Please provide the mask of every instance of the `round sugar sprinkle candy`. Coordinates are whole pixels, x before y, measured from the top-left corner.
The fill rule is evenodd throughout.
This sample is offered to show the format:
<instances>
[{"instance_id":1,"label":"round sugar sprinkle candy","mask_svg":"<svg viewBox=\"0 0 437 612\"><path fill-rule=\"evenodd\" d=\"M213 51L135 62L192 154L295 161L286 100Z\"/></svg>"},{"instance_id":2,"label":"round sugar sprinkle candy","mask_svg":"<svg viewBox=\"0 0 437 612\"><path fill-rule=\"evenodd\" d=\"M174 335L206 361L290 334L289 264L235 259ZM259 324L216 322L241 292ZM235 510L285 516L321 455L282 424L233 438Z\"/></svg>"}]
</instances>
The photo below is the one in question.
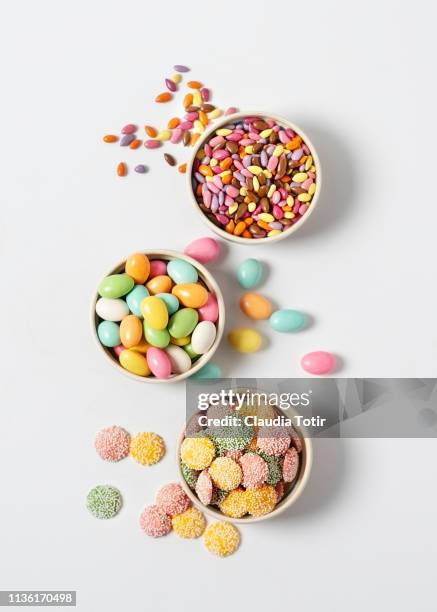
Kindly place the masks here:
<instances>
[{"instance_id":1,"label":"round sugar sprinkle candy","mask_svg":"<svg viewBox=\"0 0 437 612\"><path fill-rule=\"evenodd\" d=\"M181 446L181 459L189 468L196 470L202 470L208 467L211 463L215 455L215 447L212 441L207 437L188 437L190 438L185 438Z\"/></svg>"},{"instance_id":2,"label":"round sugar sprinkle candy","mask_svg":"<svg viewBox=\"0 0 437 612\"><path fill-rule=\"evenodd\" d=\"M297 475L299 467L299 456L297 451L295 448L291 448L286 451L284 458L283 465L283 476L284 482L292 482Z\"/></svg>"},{"instance_id":3,"label":"round sugar sprinkle candy","mask_svg":"<svg viewBox=\"0 0 437 612\"><path fill-rule=\"evenodd\" d=\"M182 475L185 481L190 488L193 489L195 488L199 475L199 472L188 467L185 463L181 462L180 466Z\"/></svg>"},{"instance_id":4,"label":"round sugar sprinkle candy","mask_svg":"<svg viewBox=\"0 0 437 612\"><path fill-rule=\"evenodd\" d=\"M282 472L280 459L278 457L267 455L260 450L260 455L264 460L267 465L268 471L267 476L265 481L267 484L275 486L282 478ZM287 449L285 457L289 451Z\"/></svg>"},{"instance_id":5,"label":"round sugar sprinkle candy","mask_svg":"<svg viewBox=\"0 0 437 612\"><path fill-rule=\"evenodd\" d=\"M290 445L291 439L284 428L276 427L262 427L258 433L257 444L259 449L268 455L280 456L285 454Z\"/></svg>"},{"instance_id":6,"label":"round sugar sprinkle candy","mask_svg":"<svg viewBox=\"0 0 437 612\"><path fill-rule=\"evenodd\" d=\"M227 522L213 522L206 528L203 539L205 548L213 554L223 557L228 556L236 551L240 542L240 537L239 532L235 526Z\"/></svg>"},{"instance_id":7,"label":"round sugar sprinkle candy","mask_svg":"<svg viewBox=\"0 0 437 612\"><path fill-rule=\"evenodd\" d=\"M104 460L112 462L116 462L124 458L129 454L129 450L131 438L130 434L125 430L117 425L100 430L97 434L95 440L95 448L99 456Z\"/></svg>"},{"instance_id":8,"label":"round sugar sprinkle candy","mask_svg":"<svg viewBox=\"0 0 437 612\"><path fill-rule=\"evenodd\" d=\"M143 432L138 434L131 440L130 447L130 454L134 460L143 465L152 465L157 463L165 455L165 445L163 439L158 434L150 432Z\"/></svg>"},{"instance_id":9,"label":"round sugar sprinkle candy","mask_svg":"<svg viewBox=\"0 0 437 612\"><path fill-rule=\"evenodd\" d=\"M267 514L273 510L277 502L277 495L275 489L270 485L264 485L258 488L250 489L246 489L246 497L248 513L255 517Z\"/></svg>"},{"instance_id":10,"label":"round sugar sprinkle candy","mask_svg":"<svg viewBox=\"0 0 437 612\"><path fill-rule=\"evenodd\" d=\"M86 502L87 509L95 517L99 519L108 519L114 517L119 511L122 505L122 499L120 491L114 487L107 485L98 485L89 491Z\"/></svg>"},{"instance_id":11,"label":"round sugar sprinkle candy","mask_svg":"<svg viewBox=\"0 0 437 612\"><path fill-rule=\"evenodd\" d=\"M180 537L188 539L200 537L204 532L206 525L206 521L204 516L198 509L191 507L185 511L173 517L171 521L173 529Z\"/></svg>"},{"instance_id":12,"label":"round sugar sprinkle candy","mask_svg":"<svg viewBox=\"0 0 437 612\"><path fill-rule=\"evenodd\" d=\"M219 504L219 508L223 514L231 518L240 518L247 514L247 504L246 491L241 488L237 488L229 493Z\"/></svg>"},{"instance_id":13,"label":"round sugar sprinkle candy","mask_svg":"<svg viewBox=\"0 0 437 612\"><path fill-rule=\"evenodd\" d=\"M146 507L140 516L139 523L140 527L148 536L156 538L166 535L170 532L172 527L170 517L165 514L157 505L151 505L153 506Z\"/></svg>"},{"instance_id":14,"label":"round sugar sprinkle candy","mask_svg":"<svg viewBox=\"0 0 437 612\"><path fill-rule=\"evenodd\" d=\"M156 496L156 504L160 509L171 517L181 513L188 509L191 504L190 500L178 483L170 483L160 488Z\"/></svg>"},{"instance_id":15,"label":"round sugar sprinkle candy","mask_svg":"<svg viewBox=\"0 0 437 612\"><path fill-rule=\"evenodd\" d=\"M228 457L219 457L214 460L209 468L209 474L215 486L223 490L228 491L236 488L240 485L242 478L242 471L240 465Z\"/></svg>"},{"instance_id":16,"label":"round sugar sprinkle candy","mask_svg":"<svg viewBox=\"0 0 437 612\"><path fill-rule=\"evenodd\" d=\"M200 501L205 505L210 505L213 493L213 485L211 477L207 470L203 470L199 476L195 487L195 491Z\"/></svg>"},{"instance_id":17,"label":"round sugar sprinkle candy","mask_svg":"<svg viewBox=\"0 0 437 612\"><path fill-rule=\"evenodd\" d=\"M247 488L255 488L261 486L266 480L268 473L268 468L267 464L261 456L254 453L247 453L240 458L240 463L243 473L243 486Z\"/></svg>"}]
</instances>

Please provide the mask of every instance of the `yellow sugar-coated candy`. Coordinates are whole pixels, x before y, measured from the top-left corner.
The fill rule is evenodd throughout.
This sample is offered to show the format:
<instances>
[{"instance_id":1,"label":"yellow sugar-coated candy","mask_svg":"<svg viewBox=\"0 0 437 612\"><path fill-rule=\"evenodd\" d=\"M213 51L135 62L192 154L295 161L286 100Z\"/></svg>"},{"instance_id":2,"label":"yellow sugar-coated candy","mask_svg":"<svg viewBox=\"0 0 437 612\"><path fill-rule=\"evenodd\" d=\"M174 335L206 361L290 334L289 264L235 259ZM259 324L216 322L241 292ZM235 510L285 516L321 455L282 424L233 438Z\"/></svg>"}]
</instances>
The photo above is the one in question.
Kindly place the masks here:
<instances>
[{"instance_id":1,"label":"yellow sugar-coated candy","mask_svg":"<svg viewBox=\"0 0 437 612\"><path fill-rule=\"evenodd\" d=\"M207 114L209 119L214 119L219 117L223 114L223 110L218 108L215 108L214 110Z\"/></svg>"},{"instance_id":2,"label":"yellow sugar-coated candy","mask_svg":"<svg viewBox=\"0 0 437 612\"><path fill-rule=\"evenodd\" d=\"M273 510L277 502L277 496L274 487L268 485L264 485L260 487L246 490L246 497L247 509L250 514L255 517L267 514Z\"/></svg>"},{"instance_id":3,"label":"yellow sugar-coated candy","mask_svg":"<svg viewBox=\"0 0 437 612\"><path fill-rule=\"evenodd\" d=\"M316 183L312 183L309 187L308 189L308 193L313 196L316 190Z\"/></svg>"},{"instance_id":4,"label":"yellow sugar-coated candy","mask_svg":"<svg viewBox=\"0 0 437 612\"><path fill-rule=\"evenodd\" d=\"M263 173L263 169L259 166L253 165L247 167L247 169L253 174L257 176Z\"/></svg>"},{"instance_id":5,"label":"yellow sugar-coated candy","mask_svg":"<svg viewBox=\"0 0 437 612\"><path fill-rule=\"evenodd\" d=\"M145 339L146 338L142 338L138 344L132 347L132 350L138 353L145 354L150 347L150 346Z\"/></svg>"},{"instance_id":6,"label":"yellow sugar-coated candy","mask_svg":"<svg viewBox=\"0 0 437 612\"><path fill-rule=\"evenodd\" d=\"M178 338L170 337L170 343L179 346L185 346L190 343L191 339L191 336L184 336L186 337Z\"/></svg>"},{"instance_id":7,"label":"yellow sugar-coated candy","mask_svg":"<svg viewBox=\"0 0 437 612\"><path fill-rule=\"evenodd\" d=\"M247 514L247 509L246 492L243 488L238 488L228 493L224 500L219 503L219 508L223 514L231 518L240 518Z\"/></svg>"},{"instance_id":8,"label":"yellow sugar-coated candy","mask_svg":"<svg viewBox=\"0 0 437 612\"><path fill-rule=\"evenodd\" d=\"M206 525L206 521L204 515L197 509L193 507L190 507L183 513L175 515L171 520L173 529L180 537L188 539L200 537L204 532Z\"/></svg>"},{"instance_id":9,"label":"yellow sugar-coated candy","mask_svg":"<svg viewBox=\"0 0 437 612\"><path fill-rule=\"evenodd\" d=\"M203 539L205 548L213 554L223 557L228 556L236 551L240 542L240 537L239 532L235 526L227 522L213 522L206 528Z\"/></svg>"},{"instance_id":10,"label":"yellow sugar-coated candy","mask_svg":"<svg viewBox=\"0 0 437 612\"><path fill-rule=\"evenodd\" d=\"M152 465L157 463L165 455L165 445L163 439L158 434L151 432L142 432L133 437L130 444L130 454L134 460L143 465Z\"/></svg>"},{"instance_id":11,"label":"yellow sugar-coated candy","mask_svg":"<svg viewBox=\"0 0 437 612\"><path fill-rule=\"evenodd\" d=\"M162 330L166 328L168 321L168 311L165 302L161 299L155 296L150 296L145 298L141 301L140 308L143 315L144 319L153 329Z\"/></svg>"},{"instance_id":12,"label":"yellow sugar-coated candy","mask_svg":"<svg viewBox=\"0 0 437 612\"><path fill-rule=\"evenodd\" d=\"M293 175L292 180L295 182L301 183L305 181L308 177L308 175L304 172L300 172Z\"/></svg>"},{"instance_id":13,"label":"yellow sugar-coated candy","mask_svg":"<svg viewBox=\"0 0 437 612\"><path fill-rule=\"evenodd\" d=\"M226 491L230 491L237 488L241 484L242 478L242 471L240 465L232 459L228 457L217 457L211 464L209 468L209 474L215 486L220 489Z\"/></svg>"},{"instance_id":14,"label":"yellow sugar-coated candy","mask_svg":"<svg viewBox=\"0 0 437 612\"><path fill-rule=\"evenodd\" d=\"M174 82L175 84L179 84L181 82L182 78L181 74L177 73L174 73L170 78L170 80Z\"/></svg>"},{"instance_id":15,"label":"yellow sugar-coated candy","mask_svg":"<svg viewBox=\"0 0 437 612\"><path fill-rule=\"evenodd\" d=\"M214 458L216 453L214 444L208 437L186 437L182 444L180 453L182 462L186 464L190 468L196 470L202 470L208 467Z\"/></svg>"},{"instance_id":16,"label":"yellow sugar-coated candy","mask_svg":"<svg viewBox=\"0 0 437 612\"><path fill-rule=\"evenodd\" d=\"M272 131L271 127L266 129L260 132L260 134L259 134L261 138L267 138L271 135Z\"/></svg>"},{"instance_id":17,"label":"yellow sugar-coated candy","mask_svg":"<svg viewBox=\"0 0 437 612\"><path fill-rule=\"evenodd\" d=\"M268 237L272 237L283 233L282 232L281 230L271 230L267 235Z\"/></svg>"},{"instance_id":18,"label":"yellow sugar-coated candy","mask_svg":"<svg viewBox=\"0 0 437 612\"><path fill-rule=\"evenodd\" d=\"M278 144L275 148L273 152L273 156L276 157L280 157L284 151L284 148L282 144Z\"/></svg>"},{"instance_id":19,"label":"yellow sugar-coated candy","mask_svg":"<svg viewBox=\"0 0 437 612\"><path fill-rule=\"evenodd\" d=\"M261 347L262 341L261 335L255 330L250 328L238 327L240 328L235 328L228 333L228 340L235 350L244 353L249 353L258 351Z\"/></svg>"},{"instance_id":20,"label":"yellow sugar-coated candy","mask_svg":"<svg viewBox=\"0 0 437 612\"><path fill-rule=\"evenodd\" d=\"M169 140L172 134L172 133L170 130L166 129L161 131L160 131L155 138L157 140L161 141L165 141Z\"/></svg>"},{"instance_id":21,"label":"yellow sugar-coated candy","mask_svg":"<svg viewBox=\"0 0 437 612\"><path fill-rule=\"evenodd\" d=\"M297 198L300 202L309 202L312 198L312 196L308 193L302 193L298 195Z\"/></svg>"},{"instance_id":22,"label":"yellow sugar-coated candy","mask_svg":"<svg viewBox=\"0 0 437 612\"><path fill-rule=\"evenodd\" d=\"M139 376L149 376L151 373L146 359L143 355L133 349L127 349L122 351L119 356L119 361L121 366L128 371Z\"/></svg>"},{"instance_id":23,"label":"yellow sugar-coated candy","mask_svg":"<svg viewBox=\"0 0 437 612\"><path fill-rule=\"evenodd\" d=\"M216 130L216 135L219 136L227 136L231 134L232 132L232 130L227 128L221 128Z\"/></svg>"}]
</instances>

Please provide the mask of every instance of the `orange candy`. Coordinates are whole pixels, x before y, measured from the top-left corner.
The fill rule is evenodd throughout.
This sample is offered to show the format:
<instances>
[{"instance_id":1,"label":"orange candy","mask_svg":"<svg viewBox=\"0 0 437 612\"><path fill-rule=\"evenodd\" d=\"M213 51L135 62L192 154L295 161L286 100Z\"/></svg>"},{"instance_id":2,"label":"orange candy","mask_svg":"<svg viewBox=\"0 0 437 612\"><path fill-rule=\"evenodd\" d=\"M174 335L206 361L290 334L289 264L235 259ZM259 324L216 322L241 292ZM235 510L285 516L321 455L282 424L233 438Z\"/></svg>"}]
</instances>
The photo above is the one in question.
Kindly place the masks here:
<instances>
[{"instance_id":1,"label":"orange candy","mask_svg":"<svg viewBox=\"0 0 437 612\"><path fill-rule=\"evenodd\" d=\"M238 222L234 229L233 233L238 236L241 235L246 228L246 223L243 221L239 221L241 222Z\"/></svg>"},{"instance_id":2,"label":"orange candy","mask_svg":"<svg viewBox=\"0 0 437 612\"><path fill-rule=\"evenodd\" d=\"M141 145L142 141L138 139L135 139L129 144L129 148L134 149L136 149Z\"/></svg>"},{"instance_id":3,"label":"orange candy","mask_svg":"<svg viewBox=\"0 0 437 612\"><path fill-rule=\"evenodd\" d=\"M247 226L251 225L254 221L255 220L251 217L247 217L244 221Z\"/></svg>"},{"instance_id":4,"label":"orange candy","mask_svg":"<svg viewBox=\"0 0 437 612\"><path fill-rule=\"evenodd\" d=\"M252 237L251 233L247 230L245 230L242 234L243 237L251 239Z\"/></svg>"},{"instance_id":5,"label":"orange candy","mask_svg":"<svg viewBox=\"0 0 437 612\"><path fill-rule=\"evenodd\" d=\"M180 119L176 117L173 118L169 120L167 125L168 129L173 129L177 127L180 123Z\"/></svg>"},{"instance_id":6,"label":"orange candy","mask_svg":"<svg viewBox=\"0 0 437 612\"><path fill-rule=\"evenodd\" d=\"M126 166L123 162L120 162L117 166L117 172L118 176L122 177L126 175L127 171Z\"/></svg>"},{"instance_id":7,"label":"orange candy","mask_svg":"<svg viewBox=\"0 0 437 612\"><path fill-rule=\"evenodd\" d=\"M192 105L193 101L193 95L189 93L190 94L186 94L183 100L183 105L185 109Z\"/></svg>"},{"instance_id":8,"label":"orange candy","mask_svg":"<svg viewBox=\"0 0 437 612\"><path fill-rule=\"evenodd\" d=\"M232 160L233 161L231 157L228 157L221 161L219 165L220 165L220 169L223 171L229 169L232 164Z\"/></svg>"},{"instance_id":9,"label":"orange candy","mask_svg":"<svg viewBox=\"0 0 437 612\"><path fill-rule=\"evenodd\" d=\"M149 275L150 271L150 264L149 260L145 254L141 253L134 253L127 258L125 268L125 272L132 278L133 278L136 284L141 284L145 283Z\"/></svg>"},{"instance_id":10,"label":"orange candy","mask_svg":"<svg viewBox=\"0 0 437 612\"><path fill-rule=\"evenodd\" d=\"M158 133L156 129L154 127L147 125L144 128L147 135L151 137L151 138L155 138L156 137Z\"/></svg>"},{"instance_id":11,"label":"orange candy","mask_svg":"<svg viewBox=\"0 0 437 612\"><path fill-rule=\"evenodd\" d=\"M200 137L200 134L198 133L193 133L191 137L190 144L190 146L194 146L194 145Z\"/></svg>"},{"instance_id":12,"label":"orange candy","mask_svg":"<svg viewBox=\"0 0 437 612\"><path fill-rule=\"evenodd\" d=\"M226 176L222 177L222 183L226 185L231 183L232 179L232 175L224 175Z\"/></svg>"},{"instance_id":13,"label":"orange candy","mask_svg":"<svg viewBox=\"0 0 437 612\"><path fill-rule=\"evenodd\" d=\"M172 290L172 294L176 296L183 306L196 309L202 307L208 301L208 292L203 286L198 283L184 283L180 284L176 284Z\"/></svg>"},{"instance_id":14,"label":"orange candy","mask_svg":"<svg viewBox=\"0 0 437 612\"><path fill-rule=\"evenodd\" d=\"M195 80L187 82L187 86L192 89L200 89L202 85L199 81L193 81Z\"/></svg>"},{"instance_id":15,"label":"orange candy","mask_svg":"<svg viewBox=\"0 0 437 612\"><path fill-rule=\"evenodd\" d=\"M121 342L125 348L130 348L139 344L142 338L143 331L143 327L141 321L137 316L133 315L128 315L121 320L120 329L120 336Z\"/></svg>"},{"instance_id":16,"label":"orange candy","mask_svg":"<svg viewBox=\"0 0 437 612\"><path fill-rule=\"evenodd\" d=\"M118 139L119 138L115 135L110 134L103 136L103 141L107 143L112 143L117 141Z\"/></svg>"},{"instance_id":17,"label":"orange candy","mask_svg":"<svg viewBox=\"0 0 437 612\"><path fill-rule=\"evenodd\" d=\"M257 222L258 226L259 226L265 230L269 232L271 231L269 224L261 220L258 220Z\"/></svg>"},{"instance_id":18,"label":"orange candy","mask_svg":"<svg viewBox=\"0 0 437 612\"><path fill-rule=\"evenodd\" d=\"M242 295L240 299L240 307L243 313L255 320L261 320L269 318L272 312L272 304L265 298L259 294L251 292L247 292Z\"/></svg>"},{"instance_id":19,"label":"orange candy","mask_svg":"<svg viewBox=\"0 0 437 612\"><path fill-rule=\"evenodd\" d=\"M170 293L173 283L170 277L166 275L158 275L150 280L150 281L146 283L146 287L151 295L155 295L159 293Z\"/></svg>"},{"instance_id":20,"label":"orange candy","mask_svg":"<svg viewBox=\"0 0 437 612\"><path fill-rule=\"evenodd\" d=\"M185 163L178 165L178 171L181 173L186 173L186 170L187 164Z\"/></svg>"},{"instance_id":21,"label":"orange candy","mask_svg":"<svg viewBox=\"0 0 437 612\"><path fill-rule=\"evenodd\" d=\"M225 226L225 231L232 234L234 231L235 227L235 223L232 218Z\"/></svg>"},{"instance_id":22,"label":"orange candy","mask_svg":"<svg viewBox=\"0 0 437 612\"><path fill-rule=\"evenodd\" d=\"M204 126L206 127L208 124L208 118L205 112L201 111L199 111L199 119Z\"/></svg>"},{"instance_id":23,"label":"orange candy","mask_svg":"<svg viewBox=\"0 0 437 612\"><path fill-rule=\"evenodd\" d=\"M156 96L155 101L155 102L160 103L165 103L171 100L172 98L172 94L168 92L164 92Z\"/></svg>"},{"instance_id":24,"label":"orange candy","mask_svg":"<svg viewBox=\"0 0 437 612\"><path fill-rule=\"evenodd\" d=\"M199 166L199 173L203 175L204 176L213 176L213 172L209 166L203 164Z\"/></svg>"}]
</instances>

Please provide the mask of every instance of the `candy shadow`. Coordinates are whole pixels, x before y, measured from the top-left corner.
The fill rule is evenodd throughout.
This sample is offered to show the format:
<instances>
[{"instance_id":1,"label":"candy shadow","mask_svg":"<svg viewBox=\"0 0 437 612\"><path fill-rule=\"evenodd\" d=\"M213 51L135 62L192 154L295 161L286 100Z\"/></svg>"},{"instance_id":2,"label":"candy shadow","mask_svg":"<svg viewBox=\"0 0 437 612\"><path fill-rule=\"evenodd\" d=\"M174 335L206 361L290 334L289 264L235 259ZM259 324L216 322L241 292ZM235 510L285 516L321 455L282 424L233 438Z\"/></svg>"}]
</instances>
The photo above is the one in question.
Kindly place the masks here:
<instances>
[{"instance_id":1,"label":"candy shadow","mask_svg":"<svg viewBox=\"0 0 437 612\"><path fill-rule=\"evenodd\" d=\"M323 179L320 197L317 207L309 220L292 236L290 241L298 241L329 230L334 226L345 222L348 216L353 212L356 187L356 172L353 155L339 134L297 118L296 123L307 133L318 153L322 169Z\"/></svg>"}]
</instances>

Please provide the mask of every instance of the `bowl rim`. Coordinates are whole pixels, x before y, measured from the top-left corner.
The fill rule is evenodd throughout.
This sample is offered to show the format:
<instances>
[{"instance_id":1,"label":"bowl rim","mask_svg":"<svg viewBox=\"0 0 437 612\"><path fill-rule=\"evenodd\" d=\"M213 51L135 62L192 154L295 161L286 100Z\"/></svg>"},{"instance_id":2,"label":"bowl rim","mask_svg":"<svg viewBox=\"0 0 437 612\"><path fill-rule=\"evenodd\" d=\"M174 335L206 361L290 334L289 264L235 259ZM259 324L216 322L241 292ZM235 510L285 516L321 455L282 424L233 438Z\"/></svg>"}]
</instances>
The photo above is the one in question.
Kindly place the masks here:
<instances>
[{"instance_id":1,"label":"bowl rim","mask_svg":"<svg viewBox=\"0 0 437 612\"><path fill-rule=\"evenodd\" d=\"M94 339L100 350L113 367L130 378L144 383L153 384L157 384L174 383L179 382L191 376L210 361L217 349L223 336L225 324L225 305L222 292L217 282L212 274L201 263L182 252L170 250L154 249L143 250L139 249L131 253L144 253L150 259L182 259L193 265L197 270L201 278L205 283L209 291L214 293L217 299L219 314L217 322L217 333L213 344L209 350L200 357L189 371L171 377L167 379L159 379L155 377L143 377L132 373L122 367L110 353L109 350L100 343L97 333L95 305L100 296L95 291L91 300L90 317L91 331ZM121 273L125 266L127 258L123 258L117 265L111 267L107 273L102 276L97 287L103 279L112 274Z\"/></svg>"},{"instance_id":2,"label":"bowl rim","mask_svg":"<svg viewBox=\"0 0 437 612\"><path fill-rule=\"evenodd\" d=\"M259 111L244 111L222 116L201 134L194 147L187 165L186 172L186 184L190 201L209 229L222 238L232 242L251 246L261 244L271 244L284 239L300 229L308 219L318 205L322 184L322 170L319 157L316 148L305 132L298 126L284 117L271 113ZM194 195L191 183L192 168L197 153L199 149L214 131L228 123L242 118L246 116L258 116L262 118L270 118L286 127L290 128L301 136L310 149L316 168L317 177L316 188L311 204L306 213L299 222L293 225L287 230L275 236L249 240L240 236L236 236L228 233L217 226L209 220L205 214L201 211Z\"/></svg>"},{"instance_id":3,"label":"bowl rim","mask_svg":"<svg viewBox=\"0 0 437 612\"><path fill-rule=\"evenodd\" d=\"M182 474L180 456L180 448L185 436L186 426L184 426L178 437L176 447L176 457L177 471L181 486L195 507L218 520L233 522L241 524L248 524L271 519L277 517L294 504L302 494L307 485L312 470L313 460L313 444L307 430L304 426L298 426L293 425L293 427L301 439L303 448L300 454L303 459L303 469L299 475L295 484L291 490L281 500L271 512L262 516L254 517L247 515L241 518L234 518L226 516L219 510L203 504L187 484ZM298 413L291 407L287 409L287 413L276 407L277 410L285 416L290 415L296 416Z\"/></svg>"}]
</instances>

